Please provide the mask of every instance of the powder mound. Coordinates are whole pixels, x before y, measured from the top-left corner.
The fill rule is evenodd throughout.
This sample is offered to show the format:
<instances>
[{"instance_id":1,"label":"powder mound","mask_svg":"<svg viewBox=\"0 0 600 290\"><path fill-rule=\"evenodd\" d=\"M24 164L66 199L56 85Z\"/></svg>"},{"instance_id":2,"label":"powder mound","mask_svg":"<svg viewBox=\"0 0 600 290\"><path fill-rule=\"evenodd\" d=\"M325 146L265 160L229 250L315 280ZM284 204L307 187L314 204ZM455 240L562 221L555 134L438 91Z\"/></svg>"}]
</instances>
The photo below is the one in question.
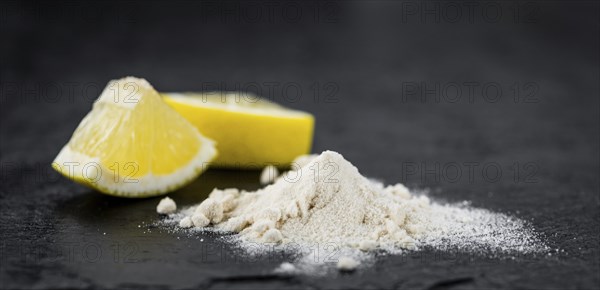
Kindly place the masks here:
<instances>
[{"instance_id":1,"label":"powder mound","mask_svg":"<svg viewBox=\"0 0 600 290\"><path fill-rule=\"evenodd\" d=\"M430 201L427 197L413 194L402 184L384 186L381 182L361 176L358 169L336 152L326 151L319 155L303 156L301 162L294 163L293 169L274 179L274 183L254 192L249 192L232 188L226 189L214 189L206 200L199 204L169 215L164 222L168 225L179 225L180 229L197 228L239 233L230 240L253 256L257 246L264 253L276 248L297 253L295 264L285 263L275 273L302 273L318 275L326 272L318 265L337 265L338 271L351 271L374 257L374 249L389 253L400 254L407 250L421 250L462 251L477 253L536 254L550 250L526 221L504 214L471 207L469 202L450 204Z\"/></svg>"},{"instance_id":2,"label":"powder mound","mask_svg":"<svg viewBox=\"0 0 600 290\"><path fill-rule=\"evenodd\" d=\"M201 213L217 229L239 233L242 239L254 242L273 243L335 243L339 246L353 247L366 251L380 247L415 248L416 242L423 234L428 226L431 207L429 199L423 196L414 196L401 184L384 187L367 179L359 173L358 169L336 152L326 151L298 169L288 172L276 180L274 184L254 192L241 192L236 189L214 190L205 201L196 207L195 213Z\"/></svg>"}]
</instances>

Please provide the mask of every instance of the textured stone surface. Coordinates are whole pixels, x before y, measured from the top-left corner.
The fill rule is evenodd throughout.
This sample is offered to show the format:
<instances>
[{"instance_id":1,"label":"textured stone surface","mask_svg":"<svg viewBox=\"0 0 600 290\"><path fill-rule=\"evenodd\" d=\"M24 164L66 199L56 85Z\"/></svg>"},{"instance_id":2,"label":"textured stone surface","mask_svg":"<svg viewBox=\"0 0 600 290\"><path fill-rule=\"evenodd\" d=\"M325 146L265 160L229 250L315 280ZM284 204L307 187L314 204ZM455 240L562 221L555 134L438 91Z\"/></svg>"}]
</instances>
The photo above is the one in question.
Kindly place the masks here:
<instances>
[{"instance_id":1,"label":"textured stone surface","mask_svg":"<svg viewBox=\"0 0 600 290\"><path fill-rule=\"evenodd\" d=\"M9 16L0 28L3 36L1 73L3 89L0 110L0 157L2 168L0 187L0 284L1 288L118 287L191 288L431 288L597 288L599 284L599 182L598 5L541 4L536 23L520 24L512 22L468 24L400 23L391 6L370 12L359 0L339 6L336 23L316 23L307 18L299 23L261 23L249 25L211 18L205 23L193 13L196 4L181 1L172 9L156 4L131 12L133 2L122 8L95 3L103 18L82 18L83 12L76 4L71 10L11 1L2 3ZM269 95L265 82L297 83L304 93L296 102L287 101L279 88L271 96L275 101L316 114L315 153L329 148L340 152L366 175L392 182L404 182L411 188L429 188L433 197L450 201L470 200L476 206L511 214L530 221L552 247L565 250L550 256L498 256L427 252L379 258L372 267L349 274L320 277L286 277L271 273L286 257L278 256L249 261L210 234L187 235L167 232L149 225L159 220L154 209L160 198L132 200L107 197L72 183L52 172L48 165L93 103L95 89L102 88L109 79L133 75L147 78L158 90L202 90L207 82L225 83L230 89L256 82L262 85L264 95ZM494 82L503 86L503 96L499 102L487 102L477 93L474 102L423 101L401 98L403 81L439 83ZM210 170L189 186L170 195L181 207L201 201L215 187L258 188L259 171ZM533 103L514 102L511 85L535 82L539 87ZM333 101L315 100L314 83L323 88L329 81L338 87ZM491 167L484 178L483 167L499 165L503 175L496 180ZM57 84L62 90L55 99L48 90L50 84ZM420 172L422 168L433 169L439 164L439 173ZM455 178L454 163L460 168L461 178ZM467 164L474 167L472 179Z\"/></svg>"}]
</instances>

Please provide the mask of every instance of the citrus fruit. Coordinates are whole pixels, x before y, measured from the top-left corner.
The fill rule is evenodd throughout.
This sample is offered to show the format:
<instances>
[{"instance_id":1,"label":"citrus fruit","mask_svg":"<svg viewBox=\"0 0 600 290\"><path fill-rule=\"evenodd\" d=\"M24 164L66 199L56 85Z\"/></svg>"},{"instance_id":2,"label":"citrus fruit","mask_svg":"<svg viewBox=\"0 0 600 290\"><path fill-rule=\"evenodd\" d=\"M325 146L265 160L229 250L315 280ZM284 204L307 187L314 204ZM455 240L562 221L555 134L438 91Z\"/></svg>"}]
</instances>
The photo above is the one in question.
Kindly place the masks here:
<instances>
[{"instance_id":1,"label":"citrus fruit","mask_svg":"<svg viewBox=\"0 0 600 290\"><path fill-rule=\"evenodd\" d=\"M130 77L110 81L94 104L92 109L83 119L73 134L70 140L62 149L52 164L57 171L71 179L89 186L107 194L125 197L144 197L158 195L171 191L184 185L197 177L205 167L216 155L214 142L200 133L192 124L163 102L159 94L146 80Z\"/></svg>"},{"instance_id":2,"label":"citrus fruit","mask_svg":"<svg viewBox=\"0 0 600 290\"><path fill-rule=\"evenodd\" d=\"M215 166L241 168L253 168L271 165L282 167L287 167L297 156L309 153L312 145L314 118L310 113L290 109L248 93L220 92L211 93L163 93L163 100L193 124L208 137L216 141L219 155L211 164Z\"/></svg>"}]
</instances>

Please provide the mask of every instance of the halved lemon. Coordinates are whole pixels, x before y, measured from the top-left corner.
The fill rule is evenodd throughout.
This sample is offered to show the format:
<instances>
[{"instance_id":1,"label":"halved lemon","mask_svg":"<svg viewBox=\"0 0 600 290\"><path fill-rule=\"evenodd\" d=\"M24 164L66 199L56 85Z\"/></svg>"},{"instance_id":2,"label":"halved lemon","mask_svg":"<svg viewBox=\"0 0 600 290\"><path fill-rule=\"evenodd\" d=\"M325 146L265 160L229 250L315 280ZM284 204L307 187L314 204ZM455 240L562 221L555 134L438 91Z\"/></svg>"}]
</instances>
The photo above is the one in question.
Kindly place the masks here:
<instances>
[{"instance_id":1,"label":"halved lemon","mask_svg":"<svg viewBox=\"0 0 600 290\"><path fill-rule=\"evenodd\" d=\"M162 101L161 97L146 80L130 77L121 79L110 81L98 99L94 103L93 108L78 126L70 140L62 149L52 164L57 171L71 179L89 186L107 194L125 197L145 197L163 194L178 188L196 178L216 155L215 142L204 136L190 123Z\"/></svg>"},{"instance_id":2,"label":"halved lemon","mask_svg":"<svg viewBox=\"0 0 600 290\"><path fill-rule=\"evenodd\" d=\"M163 100L193 124L208 137L216 141L219 155L210 165L238 168L261 168L267 165L286 167L297 157L310 152L313 138L314 118L311 114L301 111L290 109L248 93L234 92L215 92L211 93L163 93Z\"/></svg>"}]
</instances>

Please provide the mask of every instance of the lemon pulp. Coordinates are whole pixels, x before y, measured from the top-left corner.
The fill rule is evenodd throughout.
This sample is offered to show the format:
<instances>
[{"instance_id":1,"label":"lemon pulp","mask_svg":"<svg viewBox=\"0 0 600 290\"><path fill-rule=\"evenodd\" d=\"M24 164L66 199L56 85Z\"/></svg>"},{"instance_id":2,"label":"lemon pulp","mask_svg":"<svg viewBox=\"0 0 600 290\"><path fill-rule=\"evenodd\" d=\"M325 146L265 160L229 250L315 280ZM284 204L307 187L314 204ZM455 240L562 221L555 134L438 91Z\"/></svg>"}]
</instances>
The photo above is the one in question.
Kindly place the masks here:
<instances>
[{"instance_id":1,"label":"lemon pulp","mask_svg":"<svg viewBox=\"0 0 600 290\"><path fill-rule=\"evenodd\" d=\"M182 186L199 175L210 161L217 155L213 140L205 137L185 119L163 102L160 96L148 82L143 79L129 77L110 82L94 104L91 112L82 120L69 141L54 160L53 167L63 175L108 194L127 197L144 197L162 194Z\"/></svg>"}]
</instances>

